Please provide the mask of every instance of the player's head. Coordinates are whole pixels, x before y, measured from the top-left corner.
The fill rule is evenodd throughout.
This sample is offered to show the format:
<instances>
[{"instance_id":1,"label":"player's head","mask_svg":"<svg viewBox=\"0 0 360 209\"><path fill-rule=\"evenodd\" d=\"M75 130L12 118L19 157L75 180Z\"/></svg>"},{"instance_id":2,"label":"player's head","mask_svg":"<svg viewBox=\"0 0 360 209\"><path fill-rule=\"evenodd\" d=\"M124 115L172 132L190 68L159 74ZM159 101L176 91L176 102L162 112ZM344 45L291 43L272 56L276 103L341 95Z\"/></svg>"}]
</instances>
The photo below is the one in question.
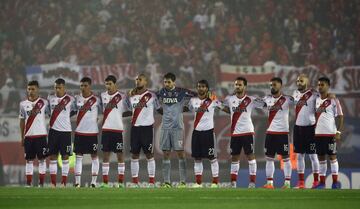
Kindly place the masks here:
<instances>
[{"instance_id":1,"label":"player's head","mask_svg":"<svg viewBox=\"0 0 360 209\"><path fill-rule=\"evenodd\" d=\"M54 84L54 88L56 96L61 97L65 94L66 89L65 88L65 80L61 78L59 78L55 80Z\"/></svg>"},{"instance_id":2,"label":"player's head","mask_svg":"<svg viewBox=\"0 0 360 209\"><path fill-rule=\"evenodd\" d=\"M309 84L309 80L307 76L304 74L300 74L297 79L296 84L297 86L299 91L303 91L307 89Z\"/></svg>"},{"instance_id":3,"label":"player's head","mask_svg":"<svg viewBox=\"0 0 360 209\"><path fill-rule=\"evenodd\" d=\"M33 98L37 98L39 93L39 85L38 81L34 80L33 81L29 81L27 85L27 89L28 97Z\"/></svg>"},{"instance_id":4,"label":"player's head","mask_svg":"<svg viewBox=\"0 0 360 209\"><path fill-rule=\"evenodd\" d=\"M168 73L164 75L163 84L164 82L164 87L169 90L173 89L175 87L175 83L176 77L173 73Z\"/></svg>"},{"instance_id":5,"label":"player's head","mask_svg":"<svg viewBox=\"0 0 360 209\"><path fill-rule=\"evenodd\" d=\"M271 84L270 82L271 92L271 94L274 95L278 94L280 92L282 85L282 79L278 77L274 77L270 80Z\"/></svg>"},{"instance_id":6,"label":"player's head","mask_svg":"<svg viewBox=\"0 0 360 209\"><path fill-rule=\"evenodd\" d=\"M322 77L318 79L318 90L320 94L323 94L328 92L330 87L330 79L326 77Z\"/></svg>"},{"instance_id":7,"label":"player's head","mask_svg":"<svg viewBox=\"0 0 360 209\"><path fill-rule=\"evenodd\" d=\"M139 90L144 89L142 88L146 88L148 80L146 76L144 75L146 74L139 74L135 79L136 88Z\"/></svg>"},{"instance_id":8,"label":"player's head","mask_svg":"<svg viewBox=\"0 0 360 209\"><path fill-rule=\"evenodd\" d=\"M82 94L89 94L91 91L91 82L92 82L91 78L87 77L83 77L80 81L80 89Z\"/></svg>"},{"instance_id":9,"label":"player's head","mask_svg":"<svg viewBox=\"0 0 360 209\"><path fill-rule=\"evenodd\" d=\"M245 92L247 85L247 79L243 77L237 77L234 84L235 88L235 93L238 94L243 94L241 93Z\"/></svg>"},{"instance_id":10,"label":"player's head","mask_svg":"<svg viewBox=\"0 0 360 209\"><path fill-rule=\"evenodd\" d=\"M110 75L106 77L105 82L105 86L107 90L108 91L114 93L112 92L116 91L117 87L116 84L117 80L115 76L111 75Z\"/></svg>"},{"instance_id":11,"label":"player's head","mask_svg":"<svg viewBox=\"0 0 360 209\"><path fill-rule=\"evenodd\" d=\"M207 94L209 90L209 85L207 80L201 80L197 82L197 91L199 95L199 96L203 96Z\"/></svg>"}]
</instances>

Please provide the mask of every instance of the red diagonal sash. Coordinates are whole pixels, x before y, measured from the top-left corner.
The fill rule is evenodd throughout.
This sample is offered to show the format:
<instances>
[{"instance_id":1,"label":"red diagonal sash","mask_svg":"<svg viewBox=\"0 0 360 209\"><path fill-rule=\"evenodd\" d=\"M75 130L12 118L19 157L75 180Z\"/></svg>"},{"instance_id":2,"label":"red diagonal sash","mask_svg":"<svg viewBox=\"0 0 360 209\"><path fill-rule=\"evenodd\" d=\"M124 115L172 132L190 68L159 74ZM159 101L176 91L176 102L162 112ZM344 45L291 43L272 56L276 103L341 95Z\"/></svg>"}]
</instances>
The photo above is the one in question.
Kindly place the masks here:
<instances>
[{"instance_id":1,"label":"red diagonal sash","mask_svg":"<svg viewBox=\"0 0 360 209\"><path fill-rule=\"evenodd\" d=\"M139 115L142 110L146 105L147 102L151 99L152 95L151 93L146 93L146 94L142 96L142 97L137 105L137 107L135 107L134 113L132 119L132 125L135 125L137 119Z\"/></svg>"},{"instance_id":2,"label":"red diagonal sash","mask_svg":"<svg viewBox=\"0 0 360 209\"><path fill-rule=\"evenodd\" d=\"M104 125L104 123L107 118L109 114L112 110L119 102L122 98L120 94L116 94L110 101L106 106L104 112L102 125Z\"/></svg>"},{"instance_id":3,"label":"red diagonal sash","mask_svg":"<svg viewBox=\"0 0 360 209\"><path fill-rule=\"evenodd\" d=\"M197 126L205 112L210 105L211 105L212 101L210 98L206 98L202 104L200 106L198 110L201 110L197 112L196 115L194 123L194 128L195 130Z\"/></svg>"},{"instance_id":4,"label":"red diagonal sash","mask_svg":"<svg viewBox=\"0 0 360 209\"><path fill-rule=\"evenodd\" d=\"M58 117L62 110L64 110L66 105L71 101L69 100L71 100L69 96L65 96L54 108L53 112L50 119L50 128L52 127L57 117Z\"/></svg>"},{"instance_id":5,"label":"red diagonal sash","mask_svg":"<svg viewBox=\"0 0 360 209\"><path fill-rule=\"evenodd\" d=\"M77 116L77 126L78 126L80 122L86 113L92 106L93 105L96 103L96 99L93 95L90 99L88 99L86 103L81 107Z\"/></svg>"},{"instance_id":6,"label":"red diagonal sash","mask_svg":"<svg viewBox=\"0 0 360 209\"><path fill-rule=\"evenodd\" d=\"M25 126L25 136L26 134L29 130L31 126L32 125L35 118L41 110L41 109L44 105L44 101L42 99L38 99L40 100L38 101L30 112L28 119Z\"/></svg>"},{"instance_id":7,"label":"red diagonal sash","mask_svg":"<svg viewBox=\"0 0 360 209\"><path fill-rule=\"evenodd\" d=\"M302 96L298 102L295 109L296 117L295 121L297 120L299 112L301 111L302 107L306 104L308 100L312 95L312 91L310 89L309 91L302 95Z\"/></svg>"},{"instance_id":8,"label":"red diagonal sash","mask_svg":"<svg viewBox=\"0 0 360 209\"><path fill-rule=\"evenodd\" d=\"M277 113L281 108L284 103L286 102L286 98L283 96L281 96L277 101L271 108L269 112L268 125L269 127L271 123Z\"/></svg>"},{"instance_id":9,"label":"red diagonal sash","mask_svg":"<svg viewBox=\"0 0 360 209\"><path fill-rule=\"evenodd\" d=\"M242 110L246 109L247 106L251 103L251 99L250 98L246 96L238 106L237 109L239 111L234 112L233 114L231 128L231 133L233 134L235 130L235 125L236 127L237 122L241 115L243 111Z\"/></svg>"},{"instance_id":10,"label":"red diagonal sash","mask_svg":"<svg viewBox=\"0 0 360 209\"><path fill-rule=\"evenodd\" d=\"M331 103L331 100L327 99L319 106L319 107L316 111L316 116L315 114L316 118L316 123L315 123L316 125L320 116L324 111Z\"/></svg>"}]
</instances>

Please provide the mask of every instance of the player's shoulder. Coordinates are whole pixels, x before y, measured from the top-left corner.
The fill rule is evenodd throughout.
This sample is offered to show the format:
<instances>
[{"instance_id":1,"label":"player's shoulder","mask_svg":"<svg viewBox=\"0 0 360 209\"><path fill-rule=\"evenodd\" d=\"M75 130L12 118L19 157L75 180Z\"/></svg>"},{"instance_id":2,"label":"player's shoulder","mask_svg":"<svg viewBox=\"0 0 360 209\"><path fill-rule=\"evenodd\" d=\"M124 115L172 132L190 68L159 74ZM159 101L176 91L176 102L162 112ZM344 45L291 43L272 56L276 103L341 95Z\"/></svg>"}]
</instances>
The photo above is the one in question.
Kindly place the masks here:
<instances>
[{"instance_id":1,"label":"player's shoulder","mask_svg":"<svg viewBox=\"0 0 360 209\"><path fill-rule=\"evenodd\" d=\"M265 100L269 100L275 98L271 95L269 94L267 95L266 95L262 98Z\"/></svg>"},{"instance_id":2,"label":"player's shoulder","mask_svg":"<svg viewBox=\"0 0 360 209\"><path fill-rule=\"evenodd\" d=\"M236 98L236 95L234 94L230 94L228 95L223 99L226 100L230 100Z\"/></svg>"}]
</instances>

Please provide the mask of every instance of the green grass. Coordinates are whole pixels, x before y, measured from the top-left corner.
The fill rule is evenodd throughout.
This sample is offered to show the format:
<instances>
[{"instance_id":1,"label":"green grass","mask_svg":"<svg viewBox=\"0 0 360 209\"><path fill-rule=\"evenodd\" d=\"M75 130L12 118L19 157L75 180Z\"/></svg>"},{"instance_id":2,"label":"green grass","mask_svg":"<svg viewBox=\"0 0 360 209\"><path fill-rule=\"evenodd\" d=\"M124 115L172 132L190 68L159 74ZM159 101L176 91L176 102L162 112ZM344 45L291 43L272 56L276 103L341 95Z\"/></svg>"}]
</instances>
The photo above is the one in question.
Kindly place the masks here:
<instances>
[{"instance_id":1,"label":"green grass","mask_svg":"<svg viewBox=\"0 0 360 209\"><path fill-rule=\"evenodd\" d=\"M20 188L0 187L0 209L10 209L14 208L27 209L38 209L42 208L50 209L54 208L99 209L103 208L107 209L118 208L127 209L134 208L149 209L154 208L159 209L163 208L176 209L209 209L214 208L219 209L238 208L250 209L254 208L269 209L295 208L304 209L314 208L327 209L338 208L345 209L358 208L360 204L360 190L282 190L278 189L274 190L254 189L255 190L241 189L136 189L100 189L82 188L78 189L72 188L63 189L39 188Z\"/></svg>"}]
</instances>

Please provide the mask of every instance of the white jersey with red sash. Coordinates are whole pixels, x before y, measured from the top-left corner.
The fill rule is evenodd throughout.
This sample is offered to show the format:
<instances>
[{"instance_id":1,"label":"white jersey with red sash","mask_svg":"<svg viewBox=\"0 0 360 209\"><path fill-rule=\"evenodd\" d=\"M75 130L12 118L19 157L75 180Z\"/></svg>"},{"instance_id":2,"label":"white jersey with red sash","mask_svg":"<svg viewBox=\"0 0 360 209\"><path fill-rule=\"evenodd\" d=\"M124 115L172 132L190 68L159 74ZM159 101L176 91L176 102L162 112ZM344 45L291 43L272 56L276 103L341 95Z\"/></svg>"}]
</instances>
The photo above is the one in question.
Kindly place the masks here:
<instances>
[{"instance_id":1,"label":"white jersey with red sash","mask_svg":"<svg viewBox=\"0 0 360 209\"><path fill-rule=\"evenodd\" d=\"M343 115L342 109L338 99L328 99L330 98L323 99L322 100L320 96L316 98L316 121L315 136L327 136L331 137L336 135L337 128L336 127L335 118L340 115Z\"/></svg>"},{"instance_id":2,"label":"white jersey with red sash","mask_svg":"<svg viewBox=\"0 0 360 209\"><path fill-rule=\"evenodd\" d=\"M76 124L77 126L75 132L78 135L82 135L93 136L97 135L98 131L98 126L97 121L98 115L98 111L100 104L98 97L97 97L92 94L90 96L85 98L81 95L79 95L75 96L77 111L78 111L76 120Z\"/></svg>"},{"instance_id":3,"label":"white jersey with red sash","mask_svg":"<svg viewBox=\"0 0 360 209\"><path fill-rule=\"evenodd\" d=\"M32 138L42 137L47 135L46 123L45 116L49 111L48 101L40 97L34 101L26 100L21 102L20 105L19 118L21 119L25 119L25 137Z\"/></svg>"},{"instance_id":4,"label":"white jersey with red sash","mask_svg":"<svg viewBox=\"0 0 360 209\"><path fill-rule=\"evenodd\" d=\"M123 132L124 128L122 117L123 112L129 111L130 109L128 101L126 94L118 91L110 95L108 92L103 92L101 95L101 99L103 110L102 131L119 132Z\"/></svg>"},{"instance_id":5,"label":"white jersey with red sash","mask_svg":"<svg viewBox=\"0 0 360 209\"><path fill-rule=\"evenodd\" d=\"M289 106L294 104L294 100L293 97L285 95L280 95L280 96L276 98L271 95L270 95L263 97L263 100L266 104L268 112L268 127L266 133L269 134L288 134L289 132Z\"/></svg>"},{"instance_id":6,"label":"white jersey with red sash","mask_svg":"<svg viewBox=\"0 0 360 209\"><path fill-rule=\"evenodd\" d=\"M225 100L224 105L228 107L229 107L231 115L231 136L238 136L253 135L254 133L254 128L253 123L251 117L252 110L255 108L262 108L266 105L265 104L262 100L251 96L245 95L241 98L240 98L236 95L230 95L225 98Z\"/></svg>"},{"instance_id":7,"label":"white jersey with red sash","mask_svg":"<svg viewBox=\"0 0 360 209\"><path fill-rule=\"evenodd\" d=\"M58 131L65 132L71 132L72 130L71 126L70 115L71 111L72 111L76 110L74 97L71 96L67 94L66 94L62 97L58 97L55 95L49 95L48 98L49 103L51 112L50 120L49 124L50 128Z\"/></svg>"},{"instance_id":8,"label":"white jersey with red sash","mask_svg":"<svg viewBox=\"0 0 360 209\"><path fill-rule=\"evenodd\" d=\"M194 97L190 99L189 104L189 108L190 110L195 112L194 125L194 130L200 131L204 131L209 130L214 128L214 118L213 120L214 115L214 111L216 108L221 109L225 108L224 107L224 106L220 101L216 100L211 100L210 98L202 99L201 99L197 97Z\"/></svg>"},{"instance_id":9,"label":"white jersey with red sash","mask_svg":"<svg viewBox=\"0 0 360 209\"><path fill-rule=\"evenodd\" d=\"M310 89L302 93L300 91L296 90L293 95L295 104L296 104L295 109L295 116L296 120L295 124L298 126L310 126L315 124L315 101L319 94L318 92L312 89Z\"/></svg>"},{"instance_id":10,"label":"white jersey with red sash","mask_svg":"<svg viewBox=\"0 0 360 209\"><path fill-rule=\"evenodd\" d=\"M148 126L153 125L154 121L154 111L160 108L160 104L156 96L152 91L146 90L144 93L135 95L130 97L130 102L133 114L132 116L132 120L131 122L133 126Z\"/></svg>"}]
</instances>

